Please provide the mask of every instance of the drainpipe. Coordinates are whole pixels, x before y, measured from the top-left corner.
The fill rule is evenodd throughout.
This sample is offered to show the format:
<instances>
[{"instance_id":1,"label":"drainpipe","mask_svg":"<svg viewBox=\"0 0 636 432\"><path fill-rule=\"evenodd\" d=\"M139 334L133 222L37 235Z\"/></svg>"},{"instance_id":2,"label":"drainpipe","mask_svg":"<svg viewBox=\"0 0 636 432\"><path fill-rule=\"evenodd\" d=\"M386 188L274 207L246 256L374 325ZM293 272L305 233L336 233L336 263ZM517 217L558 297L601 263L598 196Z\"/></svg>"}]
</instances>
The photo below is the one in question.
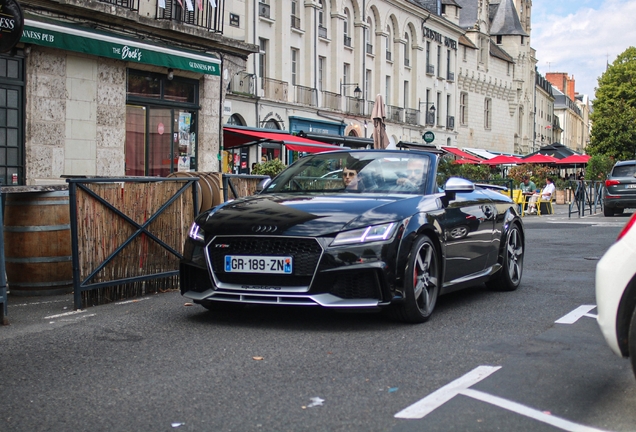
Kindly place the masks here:
<instances>
[{"instance_id":1,"label":"drainpipe","mask_svg":"<svg viewBox=\"0 0 636 432\"><path fill-rule=\"evenodd\" d=\"M363 36L362 47L363 45L362 53L363 57L362 62L362 75L361 79L363 86L362 85L363 95L363 101L364 107L363 112L365 116L370 115L366 111L367 104L366 103L367 88L366 75L366 32L370 30L366 28L366 0L363 0L362 18L363 24ZM364 129L364 137L367 138L367 124L365 118Z\"/></svg>"}]
</instances>

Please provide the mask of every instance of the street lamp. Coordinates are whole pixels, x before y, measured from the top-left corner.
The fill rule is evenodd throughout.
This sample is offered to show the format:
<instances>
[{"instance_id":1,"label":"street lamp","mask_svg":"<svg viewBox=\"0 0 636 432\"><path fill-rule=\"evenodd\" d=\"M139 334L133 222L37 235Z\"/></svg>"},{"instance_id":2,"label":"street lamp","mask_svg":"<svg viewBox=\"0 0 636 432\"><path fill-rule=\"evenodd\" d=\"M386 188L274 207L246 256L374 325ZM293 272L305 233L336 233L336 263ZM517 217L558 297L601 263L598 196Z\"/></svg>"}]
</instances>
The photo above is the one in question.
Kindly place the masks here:
<instances>
[{"instance_id":1,"label":"street lamp","mask_svg":"<svg viewBox=\"0 0 636 432\"><path fill-rule=\"evenodd\" d=\"M436 121L435 120L435 113L436 109L433 103L431 102L424 101L424 102L420 101L419 104L420 110L423 103L427 106L431 105L430 106L430 107L426 113L425 120L425 125L435 125Z\"/></svg>"},{"instance_id":2,"label":"street lamp","mask_svg":"<svg viewBox=\"0 0 636 432\"><path fill-rule=\"evenodd\" d=\"M341 81L340 86L340 94L343 95L343 87L348 86L356 86L356 88L354 90L354 94L355 98L359 99L361 97L362 91L359 87L358 85L360 84L356 83L342 83Z\"/></svg>"},{"instance_id":3,"label":"street lamp","mask_svg":"<svg viewBox=\"0 0 636 432\"><path fill-rule=\"evenodd\" d=\"M430 105L430 109L429 107L428 110L431 114L434 114L436 110L436 109L433 103L432 102L428 102L424 101L425 102L420 101L419 103L420 109L422 104Z\"/></svg>"}]
</instances>

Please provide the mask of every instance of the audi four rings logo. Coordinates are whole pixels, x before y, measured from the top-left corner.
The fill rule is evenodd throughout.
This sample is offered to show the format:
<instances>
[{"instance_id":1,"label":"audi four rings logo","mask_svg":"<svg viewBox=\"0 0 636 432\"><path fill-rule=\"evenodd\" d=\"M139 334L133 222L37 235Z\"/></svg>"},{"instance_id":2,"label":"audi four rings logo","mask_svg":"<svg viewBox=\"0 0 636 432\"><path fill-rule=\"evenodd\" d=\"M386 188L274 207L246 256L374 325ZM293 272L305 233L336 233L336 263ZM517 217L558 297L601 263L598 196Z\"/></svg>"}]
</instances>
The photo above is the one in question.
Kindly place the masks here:
<instances>
[{"instance_id":1,"label":"audi four rings logo","mask_svg":"<svg viewBox=\"0 0 636 432\"><path fill-rule=\"evenodd\" d=\"M256 226L252 226L252 231L258 233L272 233L276 231L277 230L277 226L269 225L254 225Z\"/></svg>"}]
</instances>

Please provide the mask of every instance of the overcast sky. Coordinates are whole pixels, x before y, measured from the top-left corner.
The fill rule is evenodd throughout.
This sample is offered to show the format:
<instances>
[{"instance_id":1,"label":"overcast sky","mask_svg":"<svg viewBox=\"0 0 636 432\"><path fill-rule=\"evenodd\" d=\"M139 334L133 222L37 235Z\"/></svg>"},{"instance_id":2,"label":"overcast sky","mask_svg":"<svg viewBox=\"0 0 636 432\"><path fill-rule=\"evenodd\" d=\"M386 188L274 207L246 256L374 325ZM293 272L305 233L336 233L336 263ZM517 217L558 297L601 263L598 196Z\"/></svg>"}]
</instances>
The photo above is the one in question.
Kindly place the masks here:
<instances>
[{"instance_id":1,"label":"overcast sky","mask_svg":"<svg viewBox=\"0 0 636 432\"><path fill-rule=\"evenodd\" d=\"M594 90L598 85L597 79L605 70L607 62L611 63L630 46L636 46L636 0L533 0L532 9L532 22L531 45L536 51L538 71L544 76L548 72L565 72L575 79L575 91L594 98Z\"/></svg>"}]
</instances>

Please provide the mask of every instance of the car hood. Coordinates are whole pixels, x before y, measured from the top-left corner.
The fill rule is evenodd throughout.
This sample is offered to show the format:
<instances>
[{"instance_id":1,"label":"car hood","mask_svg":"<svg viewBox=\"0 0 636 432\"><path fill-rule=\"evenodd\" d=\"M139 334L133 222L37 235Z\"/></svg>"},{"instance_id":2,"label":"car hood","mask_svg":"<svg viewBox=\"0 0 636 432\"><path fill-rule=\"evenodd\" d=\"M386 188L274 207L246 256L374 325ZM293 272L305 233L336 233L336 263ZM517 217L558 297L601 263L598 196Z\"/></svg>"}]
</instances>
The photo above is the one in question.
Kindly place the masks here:
<instances>
[{"instance_id":1,"label":"car hood","mask_svg":"<svg viewBox=\"0 0 636 432\"><path fill-rule=\"evenodd\" d=\"M339 231L400 220L413 214L420 205L423 200L432 200L436 198L410 195L375 196L371 194L310 195L286 194L284 195L260 195L244 198L226 203L199 216L196 221L207 233L215 235L224 234L234 235L239 234L262 235L317 236L328 235Z\"/></svg>"}]
</instances>

